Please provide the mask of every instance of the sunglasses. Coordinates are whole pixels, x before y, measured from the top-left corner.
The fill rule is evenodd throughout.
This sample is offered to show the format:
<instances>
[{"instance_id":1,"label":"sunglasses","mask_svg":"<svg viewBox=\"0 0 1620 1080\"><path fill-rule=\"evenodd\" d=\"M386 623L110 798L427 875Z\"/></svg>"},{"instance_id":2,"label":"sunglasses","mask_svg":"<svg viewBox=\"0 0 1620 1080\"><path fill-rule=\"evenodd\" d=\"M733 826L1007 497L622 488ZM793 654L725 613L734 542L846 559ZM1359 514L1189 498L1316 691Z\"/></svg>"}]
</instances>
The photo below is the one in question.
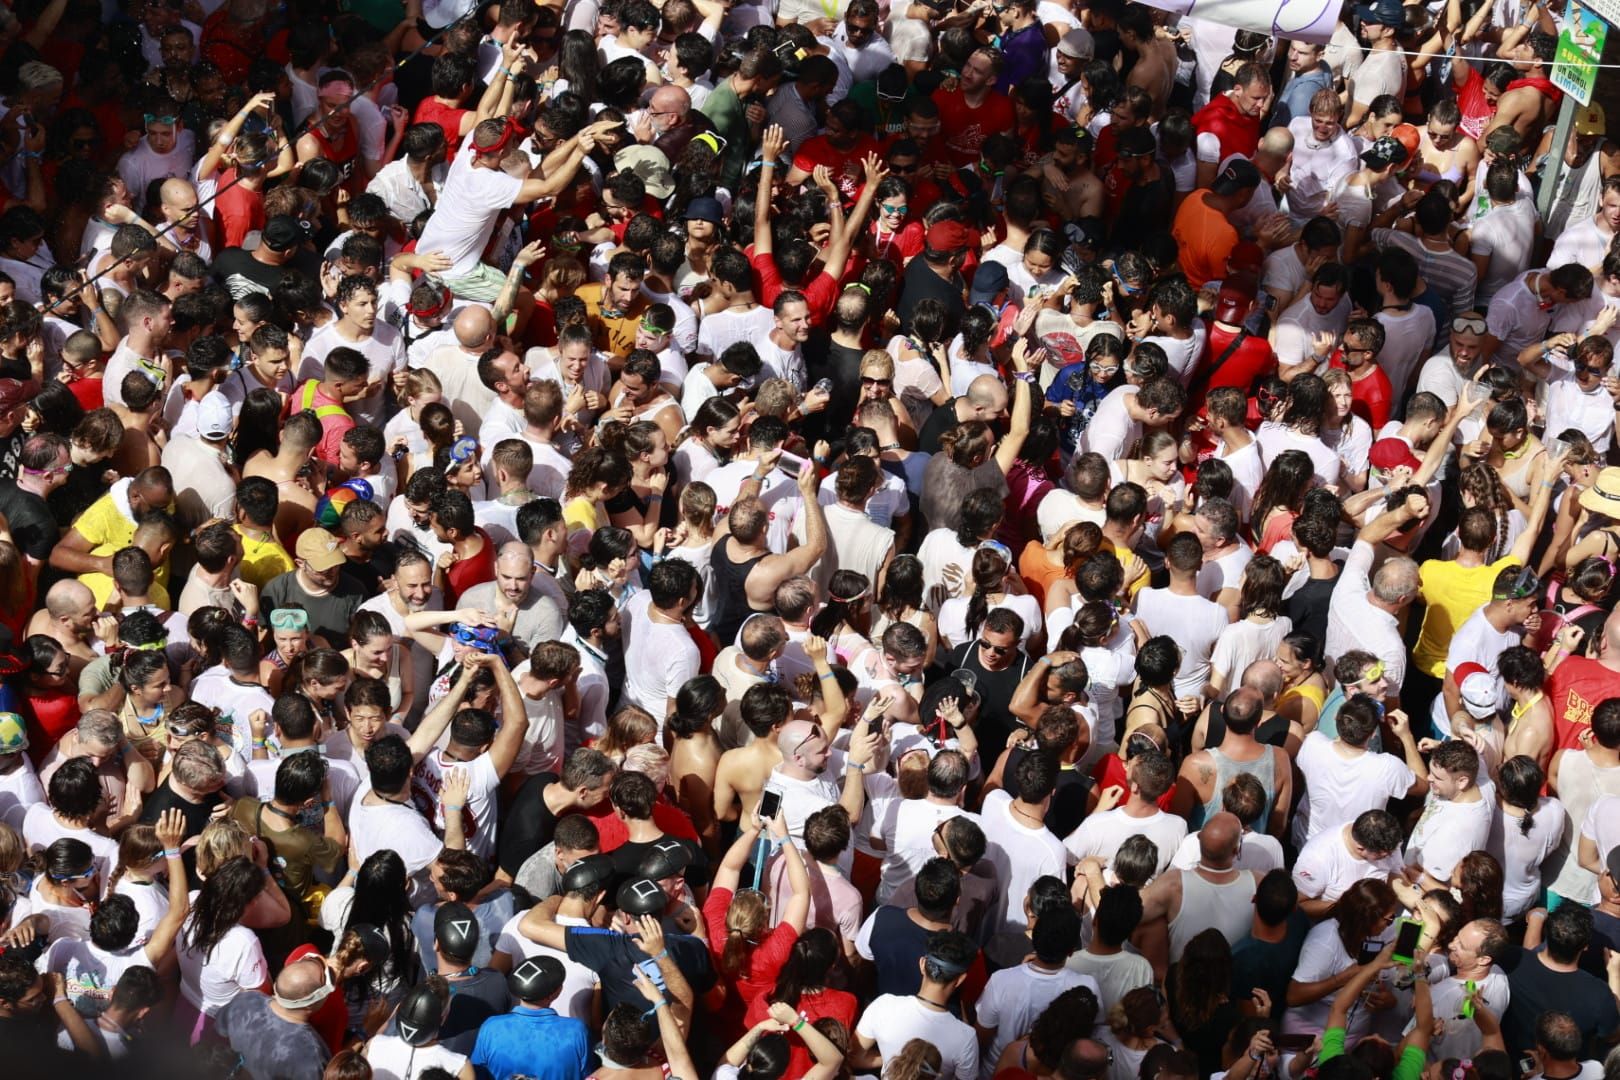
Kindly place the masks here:
<instances>
[{"instance_id":1,"label":"sunglasses","mask_svg":"<svg viewBox=\"0 0 1620 1080\"><path fill-rule=\"evenodd\" d=\"M892 385L892 379L888 378L881 378L861 376L861 384L864 386L887 386Z\"/></svg>"},{"instance_id":2,"label":"sunglasses","mask_svg":"<svg viewBox=\"0 0 1620 1080\"><path fill-rule=\"evenodd\" d=\"M996 645L982 638L977 641L977 646L981 649L988 651L997 656L1004 656L1010 654L1015 650L1015 646L1007 645Z\"/></svg>"},{"instance_id":3,"label":"sunglasses","mask_svg":"<svg viewBox=\"0 0 1620 1080\"><path fill-rule=\"evenodd\" d=\"M1500 600L1520 600L1533 597L1540 591L1540 582L1533 570L1525 566L1509 584L1495 593L1494 598Z\"/></svg>"},{"instance_id":4,"label":"sunglasses","mask_svg":"<svg viewBox=\"0 0 1620 1080\"><path fill-rule=\"evenodd\" d=\"M1579 374L1590 375L1596 377L1602 377L1607 375L1609 368L1605 365L1590 366L1586 365L1578 365L1575 370Z\"/></svg>"},{"instance_id":5,"label":"sunglasses","mask_svg":"<svg viewBox=\"0 0 1620 1080\"><path fill-rule=\"evenodd\" d=\"M896 206L888 204L880 204L880 210L886 214L898 216L902 216L908 213L909 207L905 205Z\"/></svg>"}]
</instances>

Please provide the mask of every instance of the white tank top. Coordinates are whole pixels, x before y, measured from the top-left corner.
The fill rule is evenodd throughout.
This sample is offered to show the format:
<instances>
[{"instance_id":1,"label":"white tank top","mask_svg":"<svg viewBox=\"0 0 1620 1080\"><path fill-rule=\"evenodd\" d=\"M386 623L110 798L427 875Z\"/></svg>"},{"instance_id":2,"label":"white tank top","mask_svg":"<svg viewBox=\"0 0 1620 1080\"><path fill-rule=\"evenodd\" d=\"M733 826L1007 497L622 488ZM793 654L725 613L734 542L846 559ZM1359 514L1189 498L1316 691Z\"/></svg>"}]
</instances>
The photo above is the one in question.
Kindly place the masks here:
<instances>
[{"instance_id":1,"label":"white tank top","mask_svg":"<svg viewBox=\"0 0 1620 1080\"><path fill-rule=\"evenodd\" d=\"M1596 876L1580 866L1576 854L1580 830L1593 803L1605 795L1620 795L1620 766L1604 768L1596 766L1588 754L1581 750L1570 750L1563 753L1559 762L1558 796L1568 817L1563 841L1552 862L1563 862L1548 889L1569 900L1589 906L1598 899Z\"/></svg>"},{"instance_id":2,"label":"white tank top","mask_svg":"<svg viewBox=\"0 0 1620 1080\"><path fill-rule=\"evenodd\" d=\"M1232 882L1221 884L1210 882L1195 870L1182 871L1182 898L1178 914L1169 924L1171 963L1179 960L1188 942L1199 933L1211 928L1219 930L1229 943L1235 944L1246 936L1251 926L1256 882L1252 873L1241 871Z\"/></svg>"}]
</instances>

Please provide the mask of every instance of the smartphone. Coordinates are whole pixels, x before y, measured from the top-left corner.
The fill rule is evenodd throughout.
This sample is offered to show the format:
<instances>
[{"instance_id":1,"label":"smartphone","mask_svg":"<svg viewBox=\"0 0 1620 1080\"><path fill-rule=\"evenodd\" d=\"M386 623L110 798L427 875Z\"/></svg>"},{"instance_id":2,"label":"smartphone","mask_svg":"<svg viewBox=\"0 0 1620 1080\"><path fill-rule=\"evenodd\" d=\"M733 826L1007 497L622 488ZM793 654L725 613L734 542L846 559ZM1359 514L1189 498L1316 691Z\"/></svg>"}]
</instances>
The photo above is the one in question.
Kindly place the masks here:
<instances>
[{"instance_id":1,"label":"smartphone","mask_svg":"<svg viewBox=\"0 0 1620 1080\"><path fill-rule=\"evenodd\" d=\"M1393 960L1397 963L1409 966L1413 964L1423 927L1421 921L1408 918L1403 918L1397 921L1397 929L1392 956Z\"/></svg>"},{"instance_id":2,"label":"smartphone","mask_svg":"<svg viewBox=\"0 0 1620 1080\"><path fill-rule=\"evenodd\" d=\"M664 992L666 988L665 983L657 962L651 959L645 959L637 962L636 967L644 973L660 992Z\"/></svg>"},{"instance_id":3,"label":"smartphone","mask_svg":"<svg viewBox=\"0 0 1620 1080\"><path fill-rule=\"evenodd\" d=\"M783 451L778 461L778 467L786 474L796 479L806 464L807 459L798 455Z\"/></svg>"},{"instance_id":4,"label":"smartphone","mask_svg":"<svg viewBox=\"0 0 1620 1080\"><path fill-rule=\"evenodd\" d=\"M1281 1034L1276 1032L1272 1036L1273 1045L1280 1051L1292 1053L1307 1051L1314 1041L1314 1037L1307 1033Z\"/></svg>"},{"instance_id":5,"label":"smartphone","mask_svg":"<svg viewBox=\"0 0 1620 1080\"><path fill-rule=\"evenodd\" d=\"M762 791L758 807L758 816L761 822L768 822L774 819L780 811L781 805L781 795L779 791L768 789Z\"/></svg>"}]
</instances>

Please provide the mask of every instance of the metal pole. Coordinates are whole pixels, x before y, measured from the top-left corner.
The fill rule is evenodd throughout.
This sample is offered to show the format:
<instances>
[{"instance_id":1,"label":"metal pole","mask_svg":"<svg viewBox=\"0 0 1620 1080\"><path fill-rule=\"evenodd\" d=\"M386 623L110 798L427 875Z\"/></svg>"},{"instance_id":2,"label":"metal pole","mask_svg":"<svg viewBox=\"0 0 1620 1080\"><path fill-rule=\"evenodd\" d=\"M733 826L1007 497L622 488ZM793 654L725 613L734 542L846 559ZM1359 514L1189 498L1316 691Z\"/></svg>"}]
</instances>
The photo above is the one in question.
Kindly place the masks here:
<instances>
[{"instance_id":1,"label":"metal pole","mask_svg":"<svg viewBox=\"0 0 1620 1080\"><path fill-rule=\"evenodd\" d=\"M1577 106L1574 97L1566 93L1563 97L1558 116L1553 142L1546 158L1542 165L1542 174L1538 197L1538 209L1541 218L1544 222L1550 213L1560 176L1565 168L1565 148L1570 139L1574 113Z\"/></svg>"}]
</instances>

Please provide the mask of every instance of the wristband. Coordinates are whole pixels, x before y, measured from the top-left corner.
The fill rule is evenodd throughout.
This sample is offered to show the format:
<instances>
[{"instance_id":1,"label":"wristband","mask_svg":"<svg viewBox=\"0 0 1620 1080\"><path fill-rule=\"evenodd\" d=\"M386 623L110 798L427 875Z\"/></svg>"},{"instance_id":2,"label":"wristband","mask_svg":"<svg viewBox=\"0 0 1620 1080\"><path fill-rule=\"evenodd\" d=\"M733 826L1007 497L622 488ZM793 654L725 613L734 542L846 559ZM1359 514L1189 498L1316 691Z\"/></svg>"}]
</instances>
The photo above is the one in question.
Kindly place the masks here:
<instances>
[{"instance_id":1,"label":"wristband","mask_svg":"<svg viewBox=\"0 0 1620 1080\"><path fill-rule=\"evenodd\" d=\"M267 749L267 741L264 739L254 739L252 745L253 749Z\"/></svg>"},{"instance_id":2,"label":"wristband","mask_svg":"<svg viewBox=\"0 0 1620 1080\"><path fill-rule=\"evenodd\" d=\"M805 1027L808 1021L802 1017L791 1027L791 1031L798 1032Z\"/></svg>"},{"instance_id":3,"label":"wristband","mask_svg":"<svg viewBox=\"0 0 1620 1080\"><path fill-rule=\"evenodd\" d=\"M70 1004L70 999L65 995L58 995L53 1000L53 1007L65 1004Z\"/></svg>"},{"instance_id":4,"label":"wristband","mask_svg":"<svg viewBox=\"0 0 1620 1080\"><path fill-rule=\"evenodd\" d=\"M856 762L851 760L846 762L847 767L855 769L864 772L867 768L866 764Z\"/></svg>"},{"instance_id":5,"label":"wristband","mask_svg":"<svg viewBox=\"0 0 1620 1080\"><path fill-rule=\"evenodd\" d=\"M669 957L669 951L667 947L651 958L657 960Z\"/></svg>"},{"instance_id":6,"label":"wristband","mask_svg":"<svg viewBox=\"0 0 1620 1080\"><path fill-rule=\"evenodd\" d=\"M454 810L458 811L464 808L464 804L455 804L443 803L443 809L447 810Z\"/></svg>"},{"instance_id":7,"label":"wristband","mask_svg":"<svg viewBox=\"0 0 1620 1080\"><path fill-rule=\"evenodd\" d=\"M833 672L829 671L818 675L818 678L822 680L835 680L836 676Z\"/></svg>"},{"instance_id":8,"label":"wristband","mask_svg":"<svg viewBox=\"0 0 1620 1080\"><path fill-rule=\"evenodd\" d=\"M182 856L182 852L178 849L166 849L162 852L165 858L179 858Z\"/></svg>"}]
</instances>

